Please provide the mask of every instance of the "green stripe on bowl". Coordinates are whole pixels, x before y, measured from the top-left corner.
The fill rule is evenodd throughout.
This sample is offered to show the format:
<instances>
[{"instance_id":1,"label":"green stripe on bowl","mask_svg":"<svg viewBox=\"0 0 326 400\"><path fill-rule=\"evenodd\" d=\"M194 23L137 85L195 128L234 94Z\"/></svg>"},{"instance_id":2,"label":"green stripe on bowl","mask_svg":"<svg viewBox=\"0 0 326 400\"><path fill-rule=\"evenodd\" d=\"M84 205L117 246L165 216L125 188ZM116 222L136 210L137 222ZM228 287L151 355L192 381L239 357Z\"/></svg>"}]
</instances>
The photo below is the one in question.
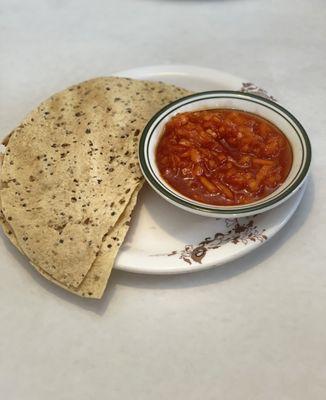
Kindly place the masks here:
<instances>
[{"instance_id":1,"label":"green stripe on bowl","mask_svg":"<svg viewBox=\"0 0 326 400\"><path fill-rule=\"evenodd\" d=\"M292 192L299 187L308 173L311 161L311 145L307 134L305 130L298 120L288 111L278 104L272 101L253 94L245 93L238 91L209 91L190 95L175 101L166 106L153 116L144 128L139 145L139 159L142 170L146 178L153 187L174 202L192 209L209 213L216 213L228 215L236 213L237 214L252 212L266 208L286 198ZM170 190L169 187L162 178L156 175L149 161L149 146L151 137L157 126L161 121L173 112L184 106L198 101L203 99L218 98L222 97L237 99L244 99L251 102L262 105L276 113L288 122L297 134L300 141L303 155L300 166L296 175L284 190L266 201L262 200L259 204L242 206L238 207L232 206L228 209L211 206L196 202L186 198L180 197Z\"/></svg>"}]
</instances>

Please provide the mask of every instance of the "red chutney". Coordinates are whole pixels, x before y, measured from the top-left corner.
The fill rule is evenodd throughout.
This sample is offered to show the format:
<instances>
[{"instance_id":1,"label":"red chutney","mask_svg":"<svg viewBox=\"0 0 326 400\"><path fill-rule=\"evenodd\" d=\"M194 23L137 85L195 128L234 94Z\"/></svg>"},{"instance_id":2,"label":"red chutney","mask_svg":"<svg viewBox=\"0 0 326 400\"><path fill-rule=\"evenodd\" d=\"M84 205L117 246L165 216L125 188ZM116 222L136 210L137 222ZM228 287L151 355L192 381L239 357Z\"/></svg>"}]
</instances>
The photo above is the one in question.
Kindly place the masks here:
<instances>
[{"instance_id":1,"label":"red chutney","mask_svg":"<svg viewBox=\"0 0 326 400\"><path fill-rule=\"evenodd\" d=\"M292 165L292 151L289 141L277 127L268 121L254 114L238 110L228 109L216 109L176 114L166 125L156 149L156 160L159 171L164 180L177 191L187 197L202 203L225 206L247 204L265 197L278 188L286 178Z\"/></svg>"}]
</instances>

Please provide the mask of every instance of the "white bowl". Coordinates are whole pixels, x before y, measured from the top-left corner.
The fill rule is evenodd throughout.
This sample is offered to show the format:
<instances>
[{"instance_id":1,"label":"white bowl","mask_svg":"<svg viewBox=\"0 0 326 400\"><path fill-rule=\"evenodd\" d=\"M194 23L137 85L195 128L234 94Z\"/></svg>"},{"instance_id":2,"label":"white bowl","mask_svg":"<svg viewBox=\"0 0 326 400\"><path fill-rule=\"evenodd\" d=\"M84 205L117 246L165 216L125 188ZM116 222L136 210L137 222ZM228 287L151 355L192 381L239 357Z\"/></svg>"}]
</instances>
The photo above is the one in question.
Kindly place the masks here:
<instances>
[{"instance_id":1,"label":"white bowl","mask_svg":"<svg viewBox=\"0 0 326 400\"><path fill-rule=\"evenodd\" d=\"M311 148L309 139L304 129L297 119L289 112L278 104L270 100L251 94L233 91L212 91L208 92L198 93L183 98L171 103L158 112L147 124L141 136L139 148L139 158L142 171L146 179L153 189L169 202L181 208L190 212L210 217L227 218L248 216L264 212L273 208L285 201L291 196L303 185L309 170L311 159ZM219 108L236 109L252 113L264 118L278 127L285 135L291 144L293 153L293 161L291 169L287 178L279 188L263 199L245 205L223 206L211 205L193 200L183 195L170 186L160 175L156 163L155 152L158 141L166 123L175 115L179 113L198 110L217 109Z\"/></svg>"}]
</instances>

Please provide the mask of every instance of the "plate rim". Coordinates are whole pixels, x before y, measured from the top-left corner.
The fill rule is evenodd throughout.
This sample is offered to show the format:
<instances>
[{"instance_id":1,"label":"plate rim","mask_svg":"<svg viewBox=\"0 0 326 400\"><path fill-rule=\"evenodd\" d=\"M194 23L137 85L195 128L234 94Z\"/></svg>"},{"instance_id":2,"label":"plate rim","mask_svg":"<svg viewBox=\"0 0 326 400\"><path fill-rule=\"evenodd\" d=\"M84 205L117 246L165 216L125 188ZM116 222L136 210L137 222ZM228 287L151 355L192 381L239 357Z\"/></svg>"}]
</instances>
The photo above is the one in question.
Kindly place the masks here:
<instances>
[{"instance_id":1,"label":"plate rim","mask_svg":"<svg viewBox=\"0 0 326 400\"><path fill-rule=\"evenodd\" d=\"M202 271L218 267L238 259L255 250L274 237L279 232L280 232L293 216L301 202L307 186L307 182L304 182L302 187L288 201L295 199L294 203L290 211L284 219L276 226L271 227L266 240L262 242L257 242L253 243L249 246L246 245L236 252L226 256L223 260L217 261L213 260L209 261L205 261L205 263L194 264L188 267L187 266L179 267L181 266L167 267L156 267L154 270L149 267L144 267L140 268L122 264L118 265L114 264L115 269L127 272L150 275L171 275L184 274Z\"/></svg>"},{"instance_id":2,"label":"plate rim","mask_svg":"<svg viewBox=\"0 0 326 400\"><path fill-rule=\"evenodd\" d=\"M285 203L293 202L289 212L277 225L269 228L268 238L262 242L254 242L249 246L244 246L235 253L228 254L221 260L207 260L203 263L194 264L188 267L177 265L173 267L163 267L159 266L154 268L134 266L119 262L121 251L118 254L114 264L114 269L132 273L151 275L175 275L201 271L214 268L228 263L241 257L255 250L269 240L285 226L294 214L301 201L307 185L307 179L303 184L291 198L286 199ZM129 77L135 79L155 79L155 75L167 76L171 75L190 76L198 74L199 79L218 81L224 80L228 81L235 86L248 82L248 80L217 69L185 64L173 64L163 65L152 65L139 67L116 72L112 76ZM153 264L156 260L153 256ZM122 252L123 255L123 248L121 248Z\"/></svg>"},{"instance_id":3,"label":"plate rim","mask_svg":"<svg viewBox=\"0 0 326 400\"><path fill-rule=\"evenodd\" d=\"M157 64L133 68L116 72L112 74L114 76L127 77L132 74L142 76L144 74L148 75L148 71L155 71L150 73L154 75L160 72L161 76L163 71L166 71L162 74L168 76L172 74L175 75L177 74L181 76L189 76L193 75L194 71L199 74L206 78L209 77L214 80L217 80L217 76L226 80L236 82L236 84L241 84L244 82L248 82L248 80L237 76L227 72L212 68L187 64L177 63L179 64ZM149 77L141 79L151 79ZM139 79L134 76L133 79Z\"/></svg>"}]
</instances>

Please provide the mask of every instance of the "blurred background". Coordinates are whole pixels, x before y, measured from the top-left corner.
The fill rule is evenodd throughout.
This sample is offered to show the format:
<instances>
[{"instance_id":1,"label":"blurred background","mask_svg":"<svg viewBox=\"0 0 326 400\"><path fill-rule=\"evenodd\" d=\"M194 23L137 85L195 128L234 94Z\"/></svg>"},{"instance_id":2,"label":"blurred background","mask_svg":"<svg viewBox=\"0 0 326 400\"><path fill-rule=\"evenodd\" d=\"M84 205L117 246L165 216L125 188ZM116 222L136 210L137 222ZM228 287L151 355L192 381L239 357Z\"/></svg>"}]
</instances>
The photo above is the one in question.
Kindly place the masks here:
<instances>
[{"instance_id":1,"label":"blurred background","mask_svg":"<svg viewBox=\"0 0 326 400\"><path fill-rule=\"evenodd\" d=\"M116 0L29 0L25 2L17 0L0 0L1 33L0 38L0 69L1 73L0 108L1 129L8 130L31 108L30 103L36 104L54 91L81 80L135 67L155 64L182 63L216 68L245 78L266 88L278 98L290 103L294 112L304 112L313 102L321 98L326 89L325 72L326 32L326 0ZM291 102L293 96L300 96L300 102Z\"/></svg>"}]
</instances>

